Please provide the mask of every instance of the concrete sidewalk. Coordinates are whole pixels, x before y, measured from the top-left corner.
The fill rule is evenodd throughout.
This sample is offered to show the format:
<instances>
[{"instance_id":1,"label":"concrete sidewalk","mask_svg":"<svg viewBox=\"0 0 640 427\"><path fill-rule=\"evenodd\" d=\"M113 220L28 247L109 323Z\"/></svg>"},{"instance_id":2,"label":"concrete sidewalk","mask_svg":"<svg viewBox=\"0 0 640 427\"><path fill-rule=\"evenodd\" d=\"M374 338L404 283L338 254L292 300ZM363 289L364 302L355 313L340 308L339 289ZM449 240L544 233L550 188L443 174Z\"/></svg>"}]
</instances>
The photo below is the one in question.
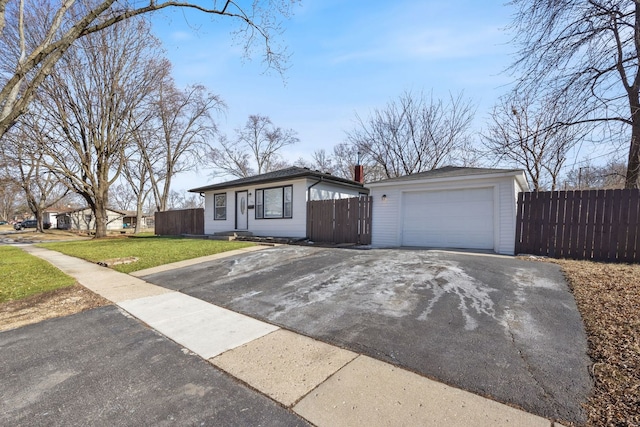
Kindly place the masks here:
<instances>
[{"instance_id":1,"label":"concrete sidewalk","mask_svg":"<svg viewBox=\"0 0 640 427\"><path fill-rule=\"evenodd\" d=\"M342 426L365 425L378 426L401 425L493 426L559 426L551 421L474 394L442 384L389 364L305 337L183 294L150 284L138 278L52 251L30 245L19 245L22 249L49 262L94 292L112 301L118 306L162 334L236 378L268 396L317 426ZM157 267L165 270L176 266Z\"/></svg>"}]
</instances>

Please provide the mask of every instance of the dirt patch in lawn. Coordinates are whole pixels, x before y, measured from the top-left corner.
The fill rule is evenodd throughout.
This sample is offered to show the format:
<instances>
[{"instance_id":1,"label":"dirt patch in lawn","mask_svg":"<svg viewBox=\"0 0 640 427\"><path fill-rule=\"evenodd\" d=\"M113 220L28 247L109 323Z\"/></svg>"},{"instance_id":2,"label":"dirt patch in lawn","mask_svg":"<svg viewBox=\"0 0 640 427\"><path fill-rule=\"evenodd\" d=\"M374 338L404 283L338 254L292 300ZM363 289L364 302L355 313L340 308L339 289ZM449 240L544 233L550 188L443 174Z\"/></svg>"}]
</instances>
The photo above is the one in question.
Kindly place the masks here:
<instances>
[{"instance_id":1,"label":"dirt patch in lawn","mask_svg":"<svg viewBox=\"0 0 640 427\"><path fill-rule=\"evenodd\" d=\"M90 309L111 304L111 302L97 295L81 285L77 284L72 286L31 296L23 299L0 304L0 331L12 329L30 324L37 323L44 320L73 314Z\"/></svg>"},{"instance_id":2,"label":"dirt patch in lawn","mask_svg":"<svg viewBox=\"0 0 640 427\"><path fill-rule=\"evenodd\" d=\"M588 426L640 426L640 265L610 264L582 261L555 260L562 268L569 283L585 325L588 338L590 356L593 362L592 373L594 380L594 389L593 394L587 404Z\"/></svg>"},{"instance_id":3,"label":"dirt patch in lawn","mask_svg":"<svg viewBox=\"0 0 640 427\"><path fill-rule=\"evenodd\" d=\"M0 241L4 241L8 243L35 243L56 241L79 240L87 240L92 237L89 236L64 230L50 229L42 233L32 230L16 232L8 232L0 233Z\"/></svg>"}]
</instances>

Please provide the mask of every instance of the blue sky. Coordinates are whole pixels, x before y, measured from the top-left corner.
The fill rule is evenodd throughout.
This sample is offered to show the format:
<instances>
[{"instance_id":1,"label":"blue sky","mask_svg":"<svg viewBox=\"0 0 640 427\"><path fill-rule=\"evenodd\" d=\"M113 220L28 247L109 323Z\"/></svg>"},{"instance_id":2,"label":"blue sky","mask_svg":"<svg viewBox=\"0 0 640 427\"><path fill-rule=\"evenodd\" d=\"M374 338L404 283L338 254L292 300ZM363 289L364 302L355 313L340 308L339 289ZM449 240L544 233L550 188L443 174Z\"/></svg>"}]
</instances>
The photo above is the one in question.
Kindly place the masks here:
<instances>
[{"instance_id":1,"label":"blue sky","mask_svg":"<svg viewBox=\"0 0 640 427\"><path fill-rule=\"evenodd\" d=\"M353 129L355 114L366 118L371 110L382 107L405 91L433 93L435 97L446 98L450 92L456 94L461 91L477 105L475 129L483 128L489 110L498 96L506 92L511 78L503 72L512 59L513 47L509 45L510 35L503 29L509 24L511 9L499 1L480 2L476 0L440 1L423 0L377 1L303 0L291 19L284 22L285 32L281 40L291 54L290 67L283 77L273 72L266 74L258 51L249 62L242 59L242 47L234 42L229 33L232 28L228 20L215 20L196 12L172 11L153 16L154 33L161 39L174 68L174 77L179 85L203 84L212 92L221 96L228 106L228 112L219 119L220 129L231 137L234 129L242 125L250 114L267 115L278 126L296 130L301 142L282 154L290 161L303 157L309 159L313 151L323 147L330 152L333 146L345 140L345 132ZM213 181L206 170L176 180L175 190L186 189Z\"/></svg>"}]
</instances>

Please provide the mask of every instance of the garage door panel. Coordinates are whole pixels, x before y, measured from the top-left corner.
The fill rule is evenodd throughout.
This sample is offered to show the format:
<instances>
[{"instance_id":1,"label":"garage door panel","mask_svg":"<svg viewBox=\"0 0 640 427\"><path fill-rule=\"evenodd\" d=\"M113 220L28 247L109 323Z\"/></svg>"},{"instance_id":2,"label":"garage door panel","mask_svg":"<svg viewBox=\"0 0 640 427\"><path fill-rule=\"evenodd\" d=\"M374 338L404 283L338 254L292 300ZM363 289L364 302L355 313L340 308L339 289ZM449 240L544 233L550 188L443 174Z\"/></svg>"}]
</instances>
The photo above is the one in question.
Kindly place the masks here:
<instances>
[{"instance_id":1,"label":"garage door panel","mask_svg":"<svg viewBox=\"0 0 640 427\"><path fill-rule=\"evenodd\" d=\"M414 192L404 194L403 199L402 234L403 232L402 245L407 246L442 247L480 249L493 249L494 245L493 218L494 213L493 194L493 188Z\"/></svg>"}]
</instances>

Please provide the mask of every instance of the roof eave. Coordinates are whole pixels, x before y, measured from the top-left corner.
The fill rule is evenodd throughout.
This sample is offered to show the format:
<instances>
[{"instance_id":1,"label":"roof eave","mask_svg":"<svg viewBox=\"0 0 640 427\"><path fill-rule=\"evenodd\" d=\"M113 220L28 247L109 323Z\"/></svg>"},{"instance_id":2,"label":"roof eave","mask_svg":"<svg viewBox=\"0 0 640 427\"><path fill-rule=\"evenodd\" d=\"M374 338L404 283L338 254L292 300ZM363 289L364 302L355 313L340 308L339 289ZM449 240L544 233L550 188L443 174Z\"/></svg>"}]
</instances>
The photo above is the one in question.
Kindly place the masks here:
<instances>
[{"instance_id":1,"label":"roof eave","mask_svg":"<svg viewBox=\"0 0 640 427\"><path fill-rule=\"evenodd\" d=\"M515 177L520 185L525 189L529 189L524 176L524 172L519 170L512 171L470 174L444 177L429 177L390 181L380 181L366 185L372 188L378 187L395 186L400 186L414 183L425 182L436 183L449 182L479 178L486 179L508 177Z\"/></svg>"},{"instance_id":2,"label":"roof eave","mask_svg":"<svg viewBox=\"0 0 640 427\"><path fill-rule=\"evenodd\" d=\"M365 188L363 184L352 182L335 177L310 173L298 173L283 177L278 177L250 182L233 184L233 182L229 183L220 183L188 190L188 192L196 193L200 193L217 190L223 190L236 187L249 187L278 182L288 181L303 178L315 179L340 185L360 189L368 193L368 189Z\"/></svg>"}]
</instances>

